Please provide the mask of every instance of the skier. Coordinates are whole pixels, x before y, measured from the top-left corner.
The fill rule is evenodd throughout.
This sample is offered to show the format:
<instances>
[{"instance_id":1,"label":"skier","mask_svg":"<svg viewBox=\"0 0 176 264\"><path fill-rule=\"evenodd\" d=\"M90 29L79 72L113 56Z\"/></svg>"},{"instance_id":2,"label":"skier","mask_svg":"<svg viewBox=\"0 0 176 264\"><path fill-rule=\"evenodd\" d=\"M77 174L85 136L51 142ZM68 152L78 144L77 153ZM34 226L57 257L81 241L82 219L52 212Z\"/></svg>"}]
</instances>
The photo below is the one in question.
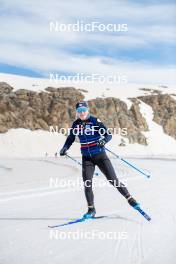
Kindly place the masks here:
<instances>
[{"instance_id":1,"label":"skier","mask_svg":"<svg viewBox=\"0 0 176 264\"><path fill-rule=\"evenodd\" d=\"M87 102L83 101L76 104L76 108L77 118L73 123L68 136L63 147L60 151L60 156L66 155L66 152L70 147L75 140L76 135L78 135L81 144L82 164L82 174L84 185L85 195L87 202L88 206L88 210L83 217L88 218L94 217L96 213L94 202L94 197L92 189L92 181L96 164L102 172L110 183L117 188L120 193L125 197L130 205L133 207L140 205L136 201L130 194L124 184L119 181L110 160L106 154L105 149L105 144L111 140L112 136L107 130L106 126L98 119L90 114Z\"/></svg>"}]
</instances>

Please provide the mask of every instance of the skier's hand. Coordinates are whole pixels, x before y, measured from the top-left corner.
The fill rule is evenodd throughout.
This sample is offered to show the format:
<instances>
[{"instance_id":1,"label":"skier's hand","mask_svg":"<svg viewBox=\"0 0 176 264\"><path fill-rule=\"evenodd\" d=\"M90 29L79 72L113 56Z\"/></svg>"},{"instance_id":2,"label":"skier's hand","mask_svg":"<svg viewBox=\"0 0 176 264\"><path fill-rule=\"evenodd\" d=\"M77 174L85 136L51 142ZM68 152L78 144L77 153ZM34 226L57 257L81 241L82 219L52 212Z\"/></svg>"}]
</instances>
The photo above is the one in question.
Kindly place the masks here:
<instances>
[{"instance_id":1,"label":"skier's hand","mask_svg":"<svg viewBox=\"0 0 176 264\"><path fill-rule=\"evenodd\" d=\"M98 146L103 147L104 147L105 143L106 144L105 140L101 139L97 142L97 144Z\"/></svg>"},{"instance_id":2,"label":"skier's hand","mask_svg":"<svg viewBox=\"0 0 176 264\"><path fill-rule=\"evenodd\" d=\"M63 147L60 151L60 156L62 156L66 155L67 148L65 147Z\"/></svg>"}]
</instances>

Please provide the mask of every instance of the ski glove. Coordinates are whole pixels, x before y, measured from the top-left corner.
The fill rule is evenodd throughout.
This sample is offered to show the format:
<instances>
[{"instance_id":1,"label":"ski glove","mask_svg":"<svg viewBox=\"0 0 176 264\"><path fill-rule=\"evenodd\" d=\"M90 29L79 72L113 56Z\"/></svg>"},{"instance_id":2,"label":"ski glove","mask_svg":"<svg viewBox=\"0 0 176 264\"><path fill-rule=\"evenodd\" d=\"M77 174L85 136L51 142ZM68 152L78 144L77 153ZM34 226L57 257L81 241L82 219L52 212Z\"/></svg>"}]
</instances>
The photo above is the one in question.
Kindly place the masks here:
<instances>
[{"instance_id":1,"label":"ski glove","mask_svg":"<svg viewBox=\"0 0 176 264\"><path fill-rule=\"evenodd\" d=\"M100 147L104 147L105 143L106 144L105 140L101 139L97 142L97 145Z\"/></svg>"},{"instance_id":2,"label":"ski glove","mask_svg":"<svg viewBox=\"0 0 176 264\"><path fill-rule=\"evenodd\" d=\"M63 147L60 151L60 156L62 156L66 155L67 147Z\"/></svg>"}]
</instances>

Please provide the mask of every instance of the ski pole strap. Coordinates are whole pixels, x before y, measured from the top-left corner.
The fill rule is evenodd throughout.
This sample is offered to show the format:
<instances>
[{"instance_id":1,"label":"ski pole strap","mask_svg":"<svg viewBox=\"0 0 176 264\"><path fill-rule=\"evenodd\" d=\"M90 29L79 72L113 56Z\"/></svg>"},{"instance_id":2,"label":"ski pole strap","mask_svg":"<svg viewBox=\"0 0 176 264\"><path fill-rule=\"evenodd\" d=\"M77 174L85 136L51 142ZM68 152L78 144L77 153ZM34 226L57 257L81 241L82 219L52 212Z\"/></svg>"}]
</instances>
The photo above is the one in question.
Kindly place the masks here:
<instances>
[{"instance_id":1,"label":"ski pole strap","mask_svg":"<svg viewBox=\"0 0 176 264\"><path fill-rule=\"evenodd\" d=\"M134 169L142 174L148 178L150 178L150 176L151 175L147 174L140 169L136 167L136 166L132 164L128 161L124 159L118 155L117 155L113 152L107 148L105 148L107 151L114 155L114 156L122 161Z\"/></svg>"}]
</instances>

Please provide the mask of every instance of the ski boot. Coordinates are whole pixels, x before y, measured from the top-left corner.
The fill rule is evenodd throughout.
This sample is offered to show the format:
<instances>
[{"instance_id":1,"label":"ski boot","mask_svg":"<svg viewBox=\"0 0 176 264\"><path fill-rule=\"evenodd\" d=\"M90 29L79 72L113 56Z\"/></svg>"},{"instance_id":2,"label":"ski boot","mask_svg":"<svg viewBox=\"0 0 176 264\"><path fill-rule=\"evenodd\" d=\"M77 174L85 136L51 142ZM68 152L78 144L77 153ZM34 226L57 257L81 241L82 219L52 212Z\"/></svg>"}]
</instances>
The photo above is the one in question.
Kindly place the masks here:
<instances>
[{"instance_id":1,"label":"ski boot","mask_svg":"<svg viewBox=\"0 0 176 264\"><path fill-rule=\"evenodd\" d=\"M94 218L96 213L95 207L93 206L88 206L88 209L87 213L83 215L83 218L87 219L92 218Z\"/></svg>"},{"instance_id":2,"label":"ski boot","mask_svg":"<svg viewBox=\"0 0 176 264\"><path fill-rule=\"evenodd\" d=\"M140 208L140 204L138 203L137 202L132 196L129 196L127 199L128 203L135 209L139 209Z\"/></svg>"}]
</instances>

